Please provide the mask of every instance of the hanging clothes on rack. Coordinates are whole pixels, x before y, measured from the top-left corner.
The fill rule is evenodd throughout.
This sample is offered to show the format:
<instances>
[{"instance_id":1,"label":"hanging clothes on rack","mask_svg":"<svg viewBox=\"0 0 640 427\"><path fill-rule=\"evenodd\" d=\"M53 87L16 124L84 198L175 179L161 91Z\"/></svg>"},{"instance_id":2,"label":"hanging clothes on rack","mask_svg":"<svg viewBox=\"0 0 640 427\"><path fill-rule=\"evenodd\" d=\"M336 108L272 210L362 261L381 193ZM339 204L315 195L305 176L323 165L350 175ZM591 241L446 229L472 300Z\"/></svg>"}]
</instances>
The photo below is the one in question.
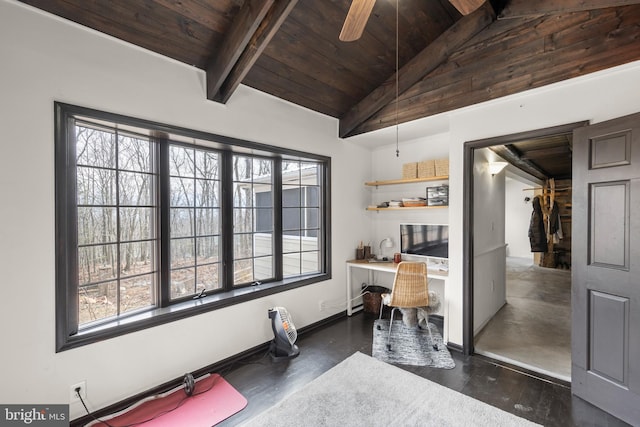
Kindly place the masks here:
<instances>
[{"instance_id":1,"label":"hanging clothes on rack","mask_svg":"<svg viewBox=\"0 0 640 427\"><path fill-rule=\"evenodd\" d=\"M531 252L547 252L547 240L541 204L541 196L535 196L532 201L533 209L530 220L528 235L530 240Z\"/></svg>"},{"instance_id":2,"label":"hanging clothes on rack","mask_svg":"<svg viewBox=\"0 0 640 427\"><path fill-rule=\"evenodd\" d=\"M548 226L549 234L553 239L553 243L556 244L563 238L563 234L561 221L558 204L554 202L549 214L548 219Z\"/></svg>"}]
</instances>

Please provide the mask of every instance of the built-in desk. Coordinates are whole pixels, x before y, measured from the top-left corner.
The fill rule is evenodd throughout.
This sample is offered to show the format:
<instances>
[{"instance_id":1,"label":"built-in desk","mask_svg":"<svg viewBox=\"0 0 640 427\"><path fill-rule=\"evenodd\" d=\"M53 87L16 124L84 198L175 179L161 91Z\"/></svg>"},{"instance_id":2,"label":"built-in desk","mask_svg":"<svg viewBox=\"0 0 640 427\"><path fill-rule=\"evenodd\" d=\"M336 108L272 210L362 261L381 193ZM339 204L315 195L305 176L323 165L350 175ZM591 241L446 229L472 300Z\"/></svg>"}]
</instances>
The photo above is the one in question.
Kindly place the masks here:
<instances>
[{"instance_id":1,"label":"built-in desk","mask_svg":"<svg viewBox=\"0 0 640 427\"><path fill-rule=\"evenodd\" d=\"M353 269L360 269L367 270L369 274L369 279L368 283L373 283L373 275L375 271L390 273L395 273L398 264L393 262L371 262L367 260L349 260L346 264L346 305L347 315L351 316L354 311L352 304L353 300L352 279ZM428 267L427 275L429 279L443 280L445 290L448 280L448 271L444 271L439 269L432 269ZM448 304L445 295L440 295L444 314L443 317L444 324L443 331L443 338L445 343L448 342L448 330L447 326L448 308Z\"/></svg>"}]
</instances>

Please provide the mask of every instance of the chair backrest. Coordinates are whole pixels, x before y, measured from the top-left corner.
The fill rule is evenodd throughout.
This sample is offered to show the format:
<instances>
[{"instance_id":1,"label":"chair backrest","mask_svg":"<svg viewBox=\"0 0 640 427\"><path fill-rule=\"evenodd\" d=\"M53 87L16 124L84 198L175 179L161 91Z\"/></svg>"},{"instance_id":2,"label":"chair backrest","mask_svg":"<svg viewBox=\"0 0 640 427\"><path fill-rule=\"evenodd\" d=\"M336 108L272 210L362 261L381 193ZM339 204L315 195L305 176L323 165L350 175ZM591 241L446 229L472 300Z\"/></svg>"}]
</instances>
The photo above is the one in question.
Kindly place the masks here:
<instances>
[{"instance_id":1,"label":"chair backrest","mask_svg":"<svg viewBox=\"0 0 640 427\"><path fill-rule=\"evenodd\" d=\"M424 307L429 305L427 267L425 262L412 262L404 261L399 263L397 269L391 294L390 306L407 308L414 307Z\"/></svg>"}]
</instances>

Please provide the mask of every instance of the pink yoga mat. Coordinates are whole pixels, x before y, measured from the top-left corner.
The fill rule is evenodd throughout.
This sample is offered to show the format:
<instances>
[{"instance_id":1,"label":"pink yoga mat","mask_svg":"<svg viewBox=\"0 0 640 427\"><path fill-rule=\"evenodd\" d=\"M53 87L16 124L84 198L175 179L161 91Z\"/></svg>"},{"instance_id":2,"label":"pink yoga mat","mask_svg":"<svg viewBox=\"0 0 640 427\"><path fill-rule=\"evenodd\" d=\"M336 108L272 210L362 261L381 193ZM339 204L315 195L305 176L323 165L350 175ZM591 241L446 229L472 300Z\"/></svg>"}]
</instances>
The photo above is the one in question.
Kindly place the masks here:
<instances>
[{"instance_id":1,"label":"pink yoga mat","mask_svg":"<svg viewBox=\"0 0 640 427\"><path fill-rule=\"evenodd\" d=\"M140 424L144 427L174 427L178 426L199 427L211 427L243 409L247 404L247 400L217 373L196 381L193 395L188 397L182 388L171 391L165 394L142 401L123 412L109 418L103 418L110 426L117 427ZM94 427L108 427L104 422L95 422L88 425Z\"/></svg>"}]
</instances>

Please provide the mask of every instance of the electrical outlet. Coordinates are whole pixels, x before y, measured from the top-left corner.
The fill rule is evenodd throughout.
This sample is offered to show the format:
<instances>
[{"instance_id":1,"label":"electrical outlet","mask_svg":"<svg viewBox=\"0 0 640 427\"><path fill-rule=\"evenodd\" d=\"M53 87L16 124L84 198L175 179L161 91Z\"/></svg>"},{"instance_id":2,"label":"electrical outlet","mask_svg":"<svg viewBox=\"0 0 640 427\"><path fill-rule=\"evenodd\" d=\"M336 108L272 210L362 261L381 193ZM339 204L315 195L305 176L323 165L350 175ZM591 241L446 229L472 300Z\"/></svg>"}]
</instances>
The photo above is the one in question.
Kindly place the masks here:
<instances>
[{"instance_id":1,"label":"electrical outlet","mask_svg":"<svg viewBox=\"0 0 640 427\"><path fill-rule=\"evenodd\" d=\"M320 302L319 300L319 311L324 311L326 307L326 305L325 301L321 300Z\"/></svg>"},{"instance_id":2,"label":"electrical outlet","mask_svg":"<svg viewBox=\"0 0 640 427\"><path fill-rule=\"evenodd\" d=\"M495 292L495 280L492 280L491 285L491 291L494 292Z\"/></svg>"},{"instance_id":3,"label":"electrical outlet","mask_svg":"<svg viewBox=\"0 0 640 427\"><path fill-rule=\"evenodd\" d=\"M84 400L85 398L86 400L86 381L82 381L80 382L70 386L70 403L79 402L80 400L76 391L77 388L80 388L80 394Z\"/></svg>"}]
</instances>

